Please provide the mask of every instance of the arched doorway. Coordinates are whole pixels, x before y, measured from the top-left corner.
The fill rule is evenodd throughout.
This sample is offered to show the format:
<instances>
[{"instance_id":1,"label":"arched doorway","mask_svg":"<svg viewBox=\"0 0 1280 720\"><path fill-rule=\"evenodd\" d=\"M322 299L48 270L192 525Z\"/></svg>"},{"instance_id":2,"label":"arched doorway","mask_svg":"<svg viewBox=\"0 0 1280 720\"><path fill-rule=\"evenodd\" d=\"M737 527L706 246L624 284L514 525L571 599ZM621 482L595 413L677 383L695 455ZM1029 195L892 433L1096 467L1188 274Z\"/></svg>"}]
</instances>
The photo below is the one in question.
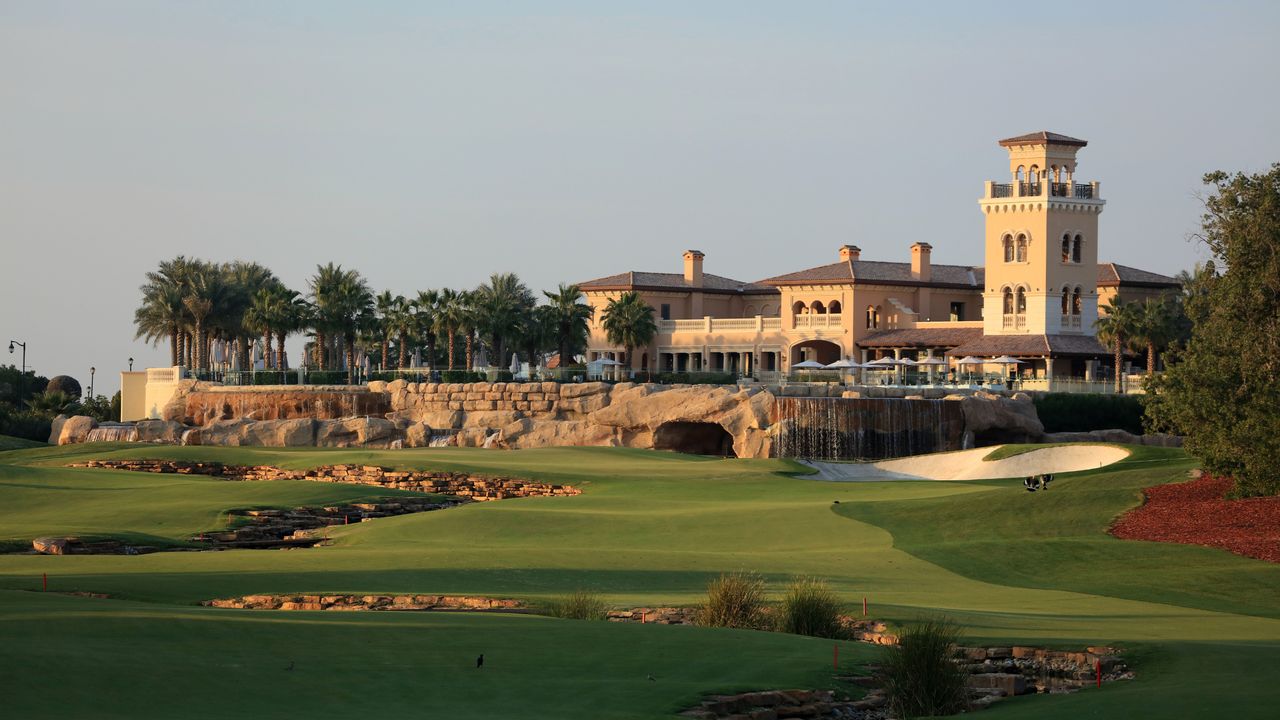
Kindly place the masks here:
<instances>
[{"instance_id":1,"label":"arched doorway","mask_svg":"<svg viewBox=\"0 0 1280 720\"><path fill-rule=\"evenodd\" d=\"M813 339L796 343L792 345L789 352L791 365L807 360L812 360L826 365L841 359L841 349L839 345L830 341Z\"/></svg>"}]
</instances>

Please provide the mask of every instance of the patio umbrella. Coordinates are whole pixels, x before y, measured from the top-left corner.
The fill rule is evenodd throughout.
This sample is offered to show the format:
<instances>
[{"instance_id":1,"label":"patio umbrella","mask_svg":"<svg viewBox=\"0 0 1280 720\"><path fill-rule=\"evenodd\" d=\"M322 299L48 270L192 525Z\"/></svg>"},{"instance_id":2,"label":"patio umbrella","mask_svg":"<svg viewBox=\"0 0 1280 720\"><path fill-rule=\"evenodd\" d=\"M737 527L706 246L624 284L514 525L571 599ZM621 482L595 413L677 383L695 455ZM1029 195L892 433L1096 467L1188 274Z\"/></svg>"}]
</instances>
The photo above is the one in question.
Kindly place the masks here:
<instances>
[{"instance_id":1,"label":"patio umbrella","mask_svg":"<svg viewBox=\"0 0 1280 720\"><path fill-rule=\"evenodd\" d=\"M988 361L994 364L1000 364L1004 365L1015 364L1022 364L1025 362L1007 355L1004 355Z\"/></svg>"},{"instance_id":2,"label":"patio umbrella","mask_svg":"<svg viewBox=\"0 0 1280 720\"><path fill-rule=\"evenodd\" d=\"M898 361L902 366L911 367L922 364L910 358L903 358Z\"/></svg>"},{"instance_id":3,"label":"patio umbrella","mask_svg":"<svg viewBox=\"0 0 1280 720\"><path fill-rule=\"evenodd\" d=\"M956 361L956 365L980 365L986 362L984 359L971 356L966 357Z\"/></svg>"},{"instance_id":4,"label":"patio umbrella","mask_svg":"<svg viewBox=\"0 0 1280 720\"><path fill-rule=\"evenodd\" d=\"M808 360L791 365L792 370L801 369L825 369L826 366L821 363L814 361Z\"/></svg>"},{"instance_id":5,"label":"patio umbrella","mask_svg":"<svg viewBox=\"0 0 1280 720\"><path fill-rule=\"evenodd\" d=\"M857 369L863 367L863 366L851 360L843 359L824 366L825 369Z\"/></svg>"},{"instance_id":6,"label":"patio umbrella","mask_svg":"<svg viewBox=\"0 0 1280 720\"><path fill-rule=\"evenodd\" d=\"M887 369L899 366L904 364L902 361L889 357L885 357L869 362L863 366L870 369Z\"/></svg>"},{"instance_id":7,"label":"patio umbrella","mask_svg":"<svg viewBox=\"0 0 1280 720\"><path fill-rule=\"evenodd\" d=\"M510 372L514 375L518 374L521 370L521 366L518 358L518 354L513 353L510 367Z\"/></svg>"}]
</instances>

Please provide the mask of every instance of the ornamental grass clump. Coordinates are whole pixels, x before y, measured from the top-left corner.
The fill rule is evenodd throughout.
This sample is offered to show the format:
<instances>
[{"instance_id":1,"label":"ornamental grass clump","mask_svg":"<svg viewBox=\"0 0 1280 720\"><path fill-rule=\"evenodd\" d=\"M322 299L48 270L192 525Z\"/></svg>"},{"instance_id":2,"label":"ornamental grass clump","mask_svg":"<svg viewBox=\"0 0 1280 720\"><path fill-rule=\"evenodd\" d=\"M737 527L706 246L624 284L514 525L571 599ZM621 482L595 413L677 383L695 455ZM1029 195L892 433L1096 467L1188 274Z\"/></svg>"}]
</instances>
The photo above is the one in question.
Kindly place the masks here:
<instances>
[{"instance_id":1,"label":"ornamental grass clump","mask_svg":"<svg viewBox=\"0 0 1280 720\"><path fill-rule=\"evenodd\" d=\"M608 608L606 603L600 595L586 590L578 590L568 594L554 598L547 603L546 608L547 614L558 618L584 620L606 620Z\"/></svg>"},{"instance_id":2,"label":"ornamental grass clump","mask_svg":"<svg viewBox=\"0 0 1280 720\"><path fill-rule=\"evenodd\" d=\"M707 585L707 600L699 609L696 620L700 626L758 629L764 624L764 580L757 573L724 573Z\"/></svg>"},{"instance_id":3,"label":"ornamental grass clump","mask_svg":"<svg viewBox=\"0 0 1280 720\"><path fill-rule=\"evenodd\" d=\"M953 658L960 636L960 628L948 619L925 619L909 626L899 635L899 646L887 648L880 674L886 691L890 711L894 717L904 718L942 716L958 713L967 708L966 672Z\"/></svg>"},{"instance_id":4,"label":"ornamental grass clump","mask_svg":"<svg viewBox=\"0 0 1280 720\"><path fill-rule=\"evenodd\" d=\"M841 603L836 595L824 580L810 577L800 577L791 582L783 599L777 621L779 631L795 634L826 638L837 638L842 636Z\"/></svg>"}]
</instances>

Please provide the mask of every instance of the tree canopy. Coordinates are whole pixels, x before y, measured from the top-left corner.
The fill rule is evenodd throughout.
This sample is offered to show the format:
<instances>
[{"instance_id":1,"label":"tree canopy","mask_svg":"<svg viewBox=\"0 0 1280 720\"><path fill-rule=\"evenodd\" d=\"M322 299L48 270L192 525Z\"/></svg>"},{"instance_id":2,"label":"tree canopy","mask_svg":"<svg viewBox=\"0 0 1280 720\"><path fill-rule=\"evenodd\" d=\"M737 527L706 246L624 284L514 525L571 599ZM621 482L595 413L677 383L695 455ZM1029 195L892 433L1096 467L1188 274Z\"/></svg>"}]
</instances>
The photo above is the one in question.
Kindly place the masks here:
<instances>
[{"instance_id":1,"label":"tree canopy","mask_svg":"<svg viewBox=\"0 0 1280 720\"><path fill-rule=\"evenodd\" d=\"M1186 312L1193 325L1186 347L1171 351L1167 371L1150 382L1147 416L1154 429L1174 431L1186 437L1186 449L1202 461L1205 471L1234 478L1239 496L1280 494L1280 164L1274 164L1268 172L1252 175L1217 172L1204 176L1214 193L1205 201L1202 238L1217 262L1195 278L1195 286L1183 294Z\"/></svg>"}]
</instances>

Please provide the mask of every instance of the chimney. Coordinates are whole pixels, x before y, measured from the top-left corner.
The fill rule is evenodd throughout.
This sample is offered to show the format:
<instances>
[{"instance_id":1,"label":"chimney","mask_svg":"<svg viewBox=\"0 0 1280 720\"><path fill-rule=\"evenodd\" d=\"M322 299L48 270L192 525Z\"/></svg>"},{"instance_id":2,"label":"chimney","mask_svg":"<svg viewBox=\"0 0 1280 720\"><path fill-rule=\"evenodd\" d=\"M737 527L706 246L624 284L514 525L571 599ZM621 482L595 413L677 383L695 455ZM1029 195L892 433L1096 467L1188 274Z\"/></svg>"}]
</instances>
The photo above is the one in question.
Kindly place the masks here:
<instances>
[{"instance_id":1,"label":"chimney","mask_svg":"<svg viewBox=\"0 0 1280 720\"><path fill-rule=\"evenodd\" d=\"M705 256L701 251L695 250L688 250L683 254L684 264L684 280L692 287L703 287L703 260Z\"/></svg>"},{"instance_id":2,"label":"chimney","mask_svg":"<svg viewBox=\"0 0 1280 720\"><path fill-rule=\"evenodd\" d=\"M860 248L855 245L845 245L840 248L839 255L841 262L856 261L860 260Z\"/></svg>"},{"instance_id":3,"label":"chimney","mask_svg":"<svg viewBox=\"0 0 1280 720\"><path fill-rule=\"evenodd\" d=\"M916 242L911 247L911 265L912 279L925 282L931 281L931 252L932 248L930 244L922 242Z\"/></svg>"}]
</instances>

